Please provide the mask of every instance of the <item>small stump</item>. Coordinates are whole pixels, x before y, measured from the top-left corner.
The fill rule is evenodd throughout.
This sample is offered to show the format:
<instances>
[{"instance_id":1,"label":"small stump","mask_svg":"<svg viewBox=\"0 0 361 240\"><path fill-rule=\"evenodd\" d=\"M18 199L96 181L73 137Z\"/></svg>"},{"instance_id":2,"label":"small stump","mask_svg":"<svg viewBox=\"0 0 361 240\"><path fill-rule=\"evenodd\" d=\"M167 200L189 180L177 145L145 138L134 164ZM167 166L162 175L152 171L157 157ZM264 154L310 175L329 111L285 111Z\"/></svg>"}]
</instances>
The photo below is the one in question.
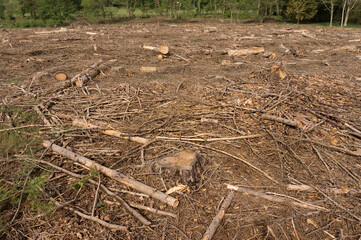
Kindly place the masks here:
<instances>
[{"instance_id":1,"label":"small stump","mask_svg":"<svg viewBox=\"0 0 361 240\"><path fill-rule=\"evenodd\" d=\"M157 170L162 170L172 176L180 176L182 183L188 185L192 185L196 184L199 180L201 176L202 172L202 165L200 161L200 156L195 152L191 150L185 150L163 158L157 161L156 166Z\"/></svg>"}]
</instances>

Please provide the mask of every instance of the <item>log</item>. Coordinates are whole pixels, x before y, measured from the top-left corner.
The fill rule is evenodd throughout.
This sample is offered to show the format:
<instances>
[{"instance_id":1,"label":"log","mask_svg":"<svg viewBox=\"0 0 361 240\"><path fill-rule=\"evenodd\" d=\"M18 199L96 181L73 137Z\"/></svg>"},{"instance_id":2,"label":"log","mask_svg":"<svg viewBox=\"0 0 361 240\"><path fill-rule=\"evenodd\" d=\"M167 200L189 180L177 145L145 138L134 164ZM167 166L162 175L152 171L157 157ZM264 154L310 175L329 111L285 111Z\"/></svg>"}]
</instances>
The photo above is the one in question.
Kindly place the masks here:
<instances>
[{"instance_id":1,"label":"log","mask_svg":"<svg viewBox=\"0 0 361 240\"><path fill-rule=\"evenodd\" d=\"M81 73L76 75L72 79L64 81L59 84L55 86L58 91L60 91L73 86L75 85L79 87L81 87L85 84L90 80L97 76L100 72L106 70L108 66L107 64L101 64L102 61L99 61L95 63L91 65L91 66Z\"/></svg>"},{"instance_id":2,"label":"log","mask_svg":"<svg viewBox=\"0 0 361 240\"><path fill-rule=\"evenodd\" d=\"M231 191L223 203L219 211L212 221L207 230L203 236L202 240L211 240L218 227L225 214L225 213L231 202L234 196L234 192L232 191Z\"/></svg>"},{"instance_id":3,"label":"log","mask_svg":"<svg viewBox=\"0 0 361 240\"><path fill-rule=\"evenodd\" d=\"M169 47L167 46L162 46L156 47L144 45L143 48L145 49L154 51L162 53L164 55L170 54L169 53Z\"/></svg>"},{"instance_id":4,"label":"log","mask_svg":"<svg viewBox=\"0 0 361 240\"><path fill-rule=\"evenodd\" d=\"M55 78L60 81L65 81L67 79L67 75L65 73L61 72L57 72L56 74L55 72Z\"/></svg>"},{"instance_id":5,"label":"log","mask_svg":"<svg viewBox=\"0 0 361 240\"><path fill-rule=\"evenodd\" d=\"M121 173L97 163L85 157L54 144L51 142L46 140L42 143L44 147L52 149L53 151L74 161L82 164L90 168L94 168L98 171L113 179L122 183L136 190L146 194L167 204L173 207L177 207L179 203L177 199L165 194L154 188L132 179Z\"/></svg>"},{"instance_id":6,"label":"log","mask_svg":"<svg viewBox=\"0 0 361 240\"><path fill-rule=\"evenodd\" d=\"M229 49L228 51L228 55L231 56L238 56L249 55L263 53L265 51L264 47L253 47L255 48L243 49L239 49L235 50Z\"/></svg>"},{"instance_id":7,"label":"log","mask_svg":"<svg viewBox=\"0 0 361 240\"><path fill-rule=\"evenodd\" d=\"M155 67L141 67L140 70L141 72L146 73L150 73L157 72L157 68Z\"/></svg>"},{"instance_id":8,"label":"log","mask_svg":"<svg viewBox=\"0 0 361 240\"><path fill-rule=\"evenodd\" d=\"M150 142L149 140L141 137L126 136L129 134L119 132L119 131L108 129L102 129L99 126L88 123L85 122L78 119L74 119L72 123L73 126L76 126L88 129L92 129L97 130L102 133L108 135L124 139L136 142L143 144L146 144Z\"/></svg>"}]
</instances>

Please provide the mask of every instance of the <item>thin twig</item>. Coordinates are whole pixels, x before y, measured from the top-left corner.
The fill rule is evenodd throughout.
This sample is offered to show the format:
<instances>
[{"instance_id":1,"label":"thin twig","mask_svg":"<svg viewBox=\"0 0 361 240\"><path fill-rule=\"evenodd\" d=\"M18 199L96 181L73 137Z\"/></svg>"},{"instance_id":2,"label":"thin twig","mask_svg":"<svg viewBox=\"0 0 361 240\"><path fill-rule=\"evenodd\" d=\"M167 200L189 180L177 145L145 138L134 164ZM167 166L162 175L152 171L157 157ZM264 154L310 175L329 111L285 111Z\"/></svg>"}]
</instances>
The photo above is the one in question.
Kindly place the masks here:
<instances>
[{"instance_id":1,"label":"thin twig","mask_svg":"<svg viewBox=\"0 0 361 240\"><path fill-rule=\"evenodd\" d=\"M101 182L100 174L98 174L98 179L99 177L98 184L95 195L94 200L93 206L91 214L91 216L94 216L95 211L96 207L96 206L98 199L99 190Z\"/></svg>"}]
</instances>

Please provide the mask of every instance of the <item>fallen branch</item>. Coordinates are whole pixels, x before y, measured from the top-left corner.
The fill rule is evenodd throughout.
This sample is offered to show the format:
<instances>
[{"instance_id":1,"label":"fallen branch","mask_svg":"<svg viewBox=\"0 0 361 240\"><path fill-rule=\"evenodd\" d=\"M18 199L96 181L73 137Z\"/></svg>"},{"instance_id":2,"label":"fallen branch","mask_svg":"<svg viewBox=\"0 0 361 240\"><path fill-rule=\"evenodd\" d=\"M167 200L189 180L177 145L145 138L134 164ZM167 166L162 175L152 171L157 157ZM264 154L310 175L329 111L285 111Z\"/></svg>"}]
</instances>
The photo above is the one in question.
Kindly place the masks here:
<instances>
[{"instance_id":1,"label":"fallen branch","mask_svg":"<svg viewBox=\"0 0 361 240\"><path fill-rule=\"evenodd\" d=\"M216 231L220 223L224 216L226 211L230 204L234 196L234 192L232 191L231 191L226 198L217 214L212 221L207 230L203 236L202 240L211 240Z\"/></svg>"},{"instance_id":2,"label":"fallen branch","mask_svg":"<svg viewBox=\"0 0 361 240\"><path fill-rule=\"evenodd\" d=\"M126 208L126 210L139 220L142 224L146 225L150 225L151 223L137 211L130 206L129 205L129 204L118 195L110 190L105 186L102 184L98 185L100 184L99 183L92 179L87 180L94 185L96 186L100 185L100 189L108 195L115 198L117 200ZM36 160L30 159L28 160L34 161L45 164L53 168L63 172L67 174L72 177L82 179L83 177L82 175L74 173L63 168L43 160Z\"/></svg>"},{"instance_id":3,"label":"fallen branch","mask_svg":"<svg viewBox=\"0 0 361 240\"><path fill-rule=\"evenodd\" d=\"M179 202L178 200L161 192L160 191L133 179L129 178L125 175L116 171L99 164L87 158L54 144L49 141L44 141L43 146L47 148L51 148L55 152L61 155L69 158L75 162L81 163L87 167L91 168L95 168L97 171L101 172L109 177L118 181L136 190L146 194L167 204L173 207L178 206Z\"/></svg>"},{"instance_id":4,"label":"fallen branch","mask_svg":"<svg viewBox=\"0 0 361 240\"><path fill-rule=\"evenodd\" d=\"M130 203L130 204L132 207L144 210L147 210L148 211L156 214L169 216L175 218L177 218L177 215L169 212L163 211L153 208L145 206L135 203Z\"/></svg>"},{"instance_id":5,"label":"fallen branch","mask_svg":"<svg viewBox=\"0 0 361 240\"><path fill-rule=\"evenodd\" d=\"M78 119L74 119L72 123L72 125L88 129L93 129L97 130L102 133L108 135L124 139L136 142L143 144L146 144L150 142L149 140L141 137L126 136L129 134L119 132L119 131L109 129L105 130L102 130L100 126L95 125L88 123L85 122Z\"/></svg>"},{"instance_id":6,"label":"fallen branch","mask_svg":"<svg viewBox=\"0 0 361 240\"><path fill-rule=\"evenodd\" d=\"M349 189L345 188L341 189L337 188L319 188L323 191L324 191L336 194L349 194L349 193L353 194L357 194L361 193L361 192L353 189ZM317 190L311 186L302 184L300 185L288 184L287 186L287 190L294 191L314 192L317 192Z\"/></svg>"},{"instance_id":7,"label":"fallen branch","mask_svg":"<svg viewBox=\"0 0 361 240\"><path fill-rule=\"evenodd\" d=\"M263 136L264 135L259 134L255 134L255 135L242 136L232 137L214 138L208 138L210 139L204 138L186 138L178 137L180 138L172 137L157 136L156 139L163 140L175 140L188 141L207 142L222 141L233 140L244 139L255 138Z\"/></svg>"},{"instance_id":8,"label":"fallen branch","mask_svg":"<svg viewBox=\"0 0 361 240\"><path fill-rule=\"evenodd\" d=\"M295 121L290 120L283 118L268 114L262 114L261 117L265 119L275 121L280 122L293 127L299 127L298 123Z\"/></svg>"},{"instance_id":9,"label":"fallen branch","mask_svg":"<svg viewBox=\"0 0 361 240\"><path fill-rule=\"evenodd\" d=\"M43 113L39 108L39 106L34 106L33 108L43 121L45 125L46 124L48 126L52 126L52 123L47 119Z\"/></svg>"},{"instance_id":10,"label":"fallen branch","mask_svg":"<svg viewBox=\"0 0 361 240\"><path fill-rule=\"evenodd\" d=\"M92 216L82 213L79 211L71 207L64 207L64 208L69 210L82 217L89 220L99 223L99 224L108 228L111 229L123 231L128 231L127 227L125 226L118 225L109 223L102 220L96 217ZM61 206L63 205L54 200L56 206Z\"/></svg>"},{"instance_id":11,"label":"fallen branch","mask_svg":"<svg viewBox=\"0 0 361 240\"><path fill-rule=\"evenodd\" d=\"M361 155L361 149L357 149L356 151L352 151L347 149L334 146L320 142L316 140L310 139L301 139L304 141L316 144L324 147L338 151L344 153L351 155L360 157Z\"/></svg>"},{"instance_id":12,"label":"fallen branch","mask_svg":"<svg viewBox=\"0 0 361 240\"><path fill-rule=\"evenodd\" d=\"M328 211L328 209L318 206L300 201L301 200L291 200L276 196L272 196L267 194L242 187L239 187L228 184L226 184L228 189L247 193L251 195L255 196L271 201L281 203L287 203L297 207L305 208L309 209L316 210Z\"/></svg>"}]
</instances>

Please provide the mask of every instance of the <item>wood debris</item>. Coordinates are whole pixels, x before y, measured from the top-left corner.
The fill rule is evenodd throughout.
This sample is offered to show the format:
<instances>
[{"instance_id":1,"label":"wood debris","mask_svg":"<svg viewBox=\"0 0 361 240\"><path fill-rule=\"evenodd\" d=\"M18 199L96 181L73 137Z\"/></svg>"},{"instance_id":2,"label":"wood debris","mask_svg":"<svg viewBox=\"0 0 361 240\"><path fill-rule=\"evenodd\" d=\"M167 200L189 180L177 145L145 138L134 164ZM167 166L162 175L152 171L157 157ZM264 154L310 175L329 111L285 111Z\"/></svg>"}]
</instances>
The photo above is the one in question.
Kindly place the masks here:
<instances>
[{"instance_id":1,"label":"wood debris","mask_svg":"<svg viewBox=\"0 0 361 240\"><path fill-rule=\"evenodd\" d=\"M243 49L239 49L235 50L229 49L228 52L228 56L239 56L250 55L262 53L265 51L264 48L265 47L253 47L255 48Z\"/></svg>"}]
</instances>

